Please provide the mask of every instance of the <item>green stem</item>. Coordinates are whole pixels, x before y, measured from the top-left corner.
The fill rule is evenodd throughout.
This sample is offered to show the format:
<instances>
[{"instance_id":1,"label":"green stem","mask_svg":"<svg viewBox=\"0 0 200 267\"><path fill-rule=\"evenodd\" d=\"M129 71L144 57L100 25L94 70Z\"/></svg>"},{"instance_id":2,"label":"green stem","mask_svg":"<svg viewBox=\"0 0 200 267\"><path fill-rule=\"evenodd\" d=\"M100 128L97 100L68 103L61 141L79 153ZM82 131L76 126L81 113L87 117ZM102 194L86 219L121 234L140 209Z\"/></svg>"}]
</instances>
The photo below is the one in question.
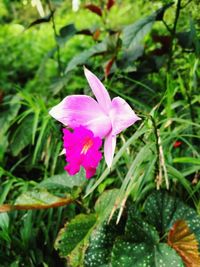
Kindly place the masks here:
<instances>
[{"instance_id":1,"label":"green stem","mask_svg":"<svg viewBox=\"0 0 200 267\"><path fill-rule=\"evenodd\" d=\"M49 0L47 0L48 6L50 11L52 15L51 19L52 23L53 31L54 31L54 35L56 43L57 57L58 69L58 71L59 77L62 73L62 67L60 53L60 47L56 39L58 35L57 34L55 20L54 14L55 10L53 9L51 5L51 1Z\"/></svg>"},{"instance_id":2,"label":"green stem","mask_svg":"<svg viewBox=\"0 0 200 267\"><path fill-rule=\"evenodd\" d=\"M168 68L167 68L169 72L170 69L172 60L173 52L173 45L176 34L177 25L180 14L181 8L181 0L178 0L176 8L176 12L175 16L174 23L173 27L171 31L171 38L170 51L169 53Z\"/></svg>"}]
</instances>

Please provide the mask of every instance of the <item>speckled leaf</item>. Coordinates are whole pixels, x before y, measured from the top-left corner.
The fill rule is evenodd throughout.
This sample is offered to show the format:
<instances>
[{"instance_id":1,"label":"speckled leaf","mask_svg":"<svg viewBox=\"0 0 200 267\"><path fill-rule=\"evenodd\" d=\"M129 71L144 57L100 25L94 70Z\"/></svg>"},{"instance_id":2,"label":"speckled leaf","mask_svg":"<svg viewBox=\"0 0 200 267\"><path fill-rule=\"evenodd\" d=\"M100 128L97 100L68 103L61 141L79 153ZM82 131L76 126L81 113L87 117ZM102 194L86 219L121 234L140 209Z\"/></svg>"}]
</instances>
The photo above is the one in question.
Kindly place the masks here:
<instances>
[{"instance_id":1,"label":"speckled leaf","mask_svg":"<svg viewBox=\"0 0 200 267\"><path fill-rule=\"evenodd\" d=\"M130 211L129 214L126 224L125 230L125 234L130 242L136 242L138 243L143 242L153 244L157 244L159 241L159 237L158 233L154 227L150 225L142 219L140 215L135 214L135 217Z\"/></svg>"},{"instance_id":2,"label":"speckled leaf","mask_svg":"<svg viewBox=\"0 0 200 267\"><path fill-rule=\"evenodd\" d=\"M178 254L182 257L183 261L187 267L196 267L200 266L200 255L198 249L198 242L195 236L191 231L188 226L186 222L182 220L178 220L173 226L168 235L168 244L177 251Z\"/></svg>"},{"instance_id":3,"label":"speckled leaf","mask_svg":"<svg viewBox=\"0 0 200 267\"><path fill-rule=\"evenodd\" d=\"M200 244L200 216L191 208L185 204L177 198L171 196L166 192L161 192L163 191L158 192L156 191L151 194L147 199L145 204L144 211L146 215L147 220L150 224L154 225L161 234L162 235L166 234L176 221L181 220L185 220L193 233L195 234L199 244Z\"/></svg>"},{"instance_id":4,"label":"speckled leaf","mask_svg":"<svg viewBox=\"0 0 200 267\"><path fill-rule=\"evenodd\" d=\"M55 248L60 251L59 252L61 256L66 256L79 245L81 245L81 242L84 240L88 233L94 225L96 221L96 216L93 214L87 215L83 214L79 214L73 219L62 229L61 230L57 238L55 245Z\"/></svg>"},{"instance_id":5,"label":"speckled leaf","mask_svg":"<svg viewBox=\"0 0 200 267\"><path fill-rule=\"evenodd\" d=\"M153 246L145 243L132 243L122 240L117 240L113 249L112 255L111 266L114 267L171 267L184 267L183 263L179 255L171 248L167 244L161 243Z\"/></svg>"},{"instance_id":6,"label":"speckled leaf","mask_svg":"<svg viewBox=\"0 0 200 267\"><path fill-rule=\"evenodd\" d=\"M111 258L111 253L115 239L117 236L122 234L123 232L123 225L121 221L118 225L115 224L116 218L114 219L108 224L105 223L94 230L90 238L90 244L86 252L85 257L85 267L105 267L109 266Z\"/></svg>"}]
</instances>

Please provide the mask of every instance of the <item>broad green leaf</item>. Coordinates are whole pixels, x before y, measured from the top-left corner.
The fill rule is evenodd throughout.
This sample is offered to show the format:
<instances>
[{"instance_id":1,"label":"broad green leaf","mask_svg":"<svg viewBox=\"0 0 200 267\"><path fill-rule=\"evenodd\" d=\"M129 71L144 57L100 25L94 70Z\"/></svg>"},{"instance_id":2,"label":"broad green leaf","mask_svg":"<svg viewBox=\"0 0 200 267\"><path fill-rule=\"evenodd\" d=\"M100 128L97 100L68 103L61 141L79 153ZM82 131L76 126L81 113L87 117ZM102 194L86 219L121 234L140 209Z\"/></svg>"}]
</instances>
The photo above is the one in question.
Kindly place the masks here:
<instances>
[{"instance_id":1,"label":"broad green leaf","mask_svg":"<svg viewBox=\"0 0 200 267\"><path fill-rule=\"evenodd\" d=\"M117 240L113 249L112 256L112 267L148 267L185 267L179 255L171 248L167 244L161 243L153 246L145 243L131 243L127 241L121 240Z\"/></svg>"},{"instance_id":2,"label":"broad green leaf","mask_svg":"<svg viewBox=\"0 0 200 267\"><path fill-rule=\"evenodd\" d=\"M49 189L61 189L72 188L76 186L82 186L86 181L85 174L83 169L81 169L81 171L77 174L73 176L70 176L66 171L61 174L55 175L42 181L38 186L39 187L43 187Z\"/></svg>"},{"instance_id":3,"label":"broad green leaf","mask_svg":"<svg viewBox=\"0 0 200 267\"><path fill-rule=\"evenodd\" d=\"M156 15L154 12L153 14L134 23L125 27L123 30L123 34L122 38L123 44L126 48L133 49L133 48L138 46L147 33L151 30L152 26L155 21L156 17Z\"/></svg>"},{"instance_id":4,"label":"broad green leaf","mask_svg":"<svg viewBox=\"0 0 200 267\"><path fill-rule=\"evenodd\" d=\"M79 214L67 224L66 225L60 232L57 238L55 245L55 248L60 251L59 252L62 257L66 256L71 252L78 246L82 244L88 233L94 225L96 221L96 215L92 214L88 215L83 214Z\"/></svg>"},{"instance_id":5,"label":"broad green leaf","mask_svg":"<svg viewBox=\"0 0 200 267\"><path fill-rule=\"evenodd\" d=\"M152 27L153 23L157 20L162 20L164 13L172 4L173 6L173 2L170 3L165 5L152 14L151 15L139 20L132 24L125 27L124 28L122 33L123 33L122 39L123 43L123 45L127 48L132 48L138 46L144 37L148 34Z\"/></svg>"},{"instance_id":6,"label":"broad green leaf","mask_svg":"<svg viewBox=\"0 0 200 267\"><path fill-rule=\"evenodd\" d=\"M90 267L111 266L109 265L111 258L111 253L113 246L115 240L117 236L123 234L123 225L121 224L116 225L115 221L114 220L108 224L105 222L101 225L94 229L91 235L90 240L89 246L85 254L85 259L84 263L85 263L84 267Z\"/></svg>"},{"instance_id":7,"label":"broad green leaf","mask_svg":"<svg viewBox=\"0 0 200 267\"><path fill-rule=\"evenodd\" d=\"M137 243L143 243L143 242L151 244L151 245L156 244L158 243L160 238L159 237L158 233L154 227L143 220L139 214L136 214L137 212L134 210L135 215L134 213L133 215L129 210L128 214L128 218L126 224L125 230L125 234L130 242Z\"/></svg>"}]
</instances>

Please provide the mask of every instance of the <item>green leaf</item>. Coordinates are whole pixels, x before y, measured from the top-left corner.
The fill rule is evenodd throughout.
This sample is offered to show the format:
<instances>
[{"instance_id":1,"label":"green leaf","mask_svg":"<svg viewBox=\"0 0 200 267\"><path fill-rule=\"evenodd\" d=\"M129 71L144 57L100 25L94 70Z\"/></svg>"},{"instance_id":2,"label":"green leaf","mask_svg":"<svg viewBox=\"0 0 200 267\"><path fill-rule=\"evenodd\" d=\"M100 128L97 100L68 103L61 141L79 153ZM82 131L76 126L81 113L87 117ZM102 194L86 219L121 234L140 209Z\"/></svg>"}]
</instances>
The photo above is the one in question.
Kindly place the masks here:
<instances>
[{"instance_id":1,"label":"green leaf","mask_svg":"<svg viewBox=\"0 0 200 267\"><path fill-rule=\"evenodd\" d=\"M55 11L52 12L46 16L35 20L29 24L30 25L26 28L28 29L36 25L44 23L48 23L51 19Z\"/></svg>"},{"instance_id":2,"label":"green leaf","mask_svg":"<svg viewBox=\"0 0 200 267\"><path fill-rule=\"evenodd\" d=\"M33 190L35 191L30 191L26 192L21 195L16 199L15 204L17 205L28 204L26 205L38 204L40 205L51 204L55 202L59 201L60 198L49 193L48 191L44 190Z\"/></svg>"},{"instance_id":3,"label":"green leaf","mask_svg":"<svg viewBox=\"0 0 200 267\"><path fill-rule=\"evenodd\" d=\"M76 186L82 186L86 181L85 174L83 169L81 169L81 171L77 174L73 176L70 176L66 171L61 174L55 175L42 181L38 186L39 187L43 187L49 189L61 189L72 188Z\"/></svg>"},{"instance_id":4,"label":"green leaf","mask_svg":"<svg viewBox=\"0 0 200 267\"><path fill-rule=\"evenodd\" d=\"M178 158L174 158L173 161L175 163L189 163L197 165L200 165L200 159L189 157L180 157Z\"/></svg>"},{"instance_id":5,"label":"green leaf","mask_svg":"<svg viewBox=\"0 0 200 267\"><path fill-rule=\"evenodd\" d=\"M75 24L69 24L67 25L62 27L59 32L60 32L60 35L56 37L56 40L60 43L64 43L74 36L75 35L77 31L74 25Z\"/></svg>"},{"instance_id":6,"label":"green leaf","mask_svg":"<svg viewBox=\"0 0 200 267\"><path fill-rule=\"evenodd\" d=\"M61 230L57 238L55 245L55 248L60 251L59 252L62 257L66 256L71 252L78 246L81 245L81 241L82 243L86 237L88 233L94 225L96 221L96 216L93 214L87 215L83 214L79 214L73 219L62 229Z\"/></svg>"},{"instance_id":7,"label":"green leaf","mask_svg":"<svg viewBox=\"0 0 200 267\"><path fill-rule=\"evenodd\" d=\"M17 156L28 144L31 144L32 140L32 131L33 121L33 117L34 116L30 115L26 117L25 118L18 127L12 136L10 143L10 145L13 156Z\"/></svg>"},{"instance_id":8,"label":"green leaf","mask_svg":"<svg viewBox=\"0 0 200 267\"><path fill-rule=\"evenodd\" d=\"M184 265L181 259L177 253L171 248L166 244L161 243L154 246L151 246L145 243L141 243L139 244L135 243L131 243L123 240L117 240L113 249L112 258L112 267L143 267L147 266L156 267L184 267Z\"/></svg>"},{"instance_id":9,"label":"green leaf","mask_svg":"<svg viewBox=\"0 0 200 267\"><path fill-rule=\"evenodd\" d=\"M3 212L13 210L22 210L41 209L45 209L62 206L69 204L73 202L73 198L72 197L62 198L56 196L52 194L45 190L36 190L36 189L32 191L28 191L19 196L16 200L14 205L5 204L0 206L0 211Z\"/></svg>"},{"instance_id":10,"label":"green leaf","mask_svg":"<svg viewBox=\"0 0 200 267\"><path fill-rule=\"evenodd\" d=\"M113 189L111 190L105 191L98 199L95 205L95 210L98 216L99 221L102 221L100 222L107 220L109 215L110 215L112 209L113 209L119 190L117 189Z\"/></svg>"},{"instance_id":11,"label":"green leaf","mask_svg":"<svg viewBox=\"0 0 200 267\"><path fill-rule=\"evenodd\" d=\"M95 267L110 266L111 253L113 246L115 240L117 236L123 234L123 224L116 225L114 220L112 220L109 224L105 223L105 222L101 225L94 229L90 238L90 244L87 250L86 249L84 265L86 267Z\"/></svg>"},{"instance_id":12,"label":"green leaf","mask_svg":"<svg viewBox=\"0 0 200 267\"><path fill-rule=\"evenodd\" d=\"M79 54L73 58L72 59L68 64L66 70L65 68L65 73L67 73L75 68L79 65L82 65L87 62L88 59L94 55L98 54L99 53L105 52L107 49L107 47L106 42L102 42L98 44L83 52Z\"/></svg>"},{"instance_id":13,"label":"green leaf","mask_svg":"<svg viewBox=\"0 0 200 267\"><path fill-rule=\"evenodd\" d=\"M125 47L131 49L134 47L138 46L147 33L151 30L152 26L155 21L156 17L156 15L154 12L153 14L134 23L125 27L123 30L122 40Z\"/></svg>"},{"instance_id":14,"label":"green leaf","mask_svg":"<svg viewBox=\"0 0 200 267\"><path fill-rule=\"evenodd\" d=\"M0 228L3 230L8 228L9 226L9 217L7 213L0 213Z\"/></svg>"},{"instance_id":15,"label":"green leaf","mask_svg":"<svg viewBox=\"0 0 200 267\"><path fill-rule=\"evenodd\" d=\"M133 213L129 211L128 216L127 222L126 223L125 234L130 242L139 243L145 242L146 243L150 243L151 245L156 244L158 243L160 238L159 237L158 233L154 227L150 225L141 218L141 216L137 215L135 209L134 211L134 215L131 214Z\"/></svg>"},{"instance_id":16,"label":"green leaf","mask_svg":"<svg viewBox=\"0 0 200 267\"><path fill-rule=\"evenodd\" d=\"M153 13L151 15L137 21L136 22L125 27L124 28L122 34L123 34L122 37L123 44L126 48L130 48L137 47L145 36L148 34L152 27L153 23L157 20L162 20L164 13L172 4L173 6L173 2L172 2L168 4L167 4Z\"/></svg>"},{"instance_id":17,"label":"green leaf","mask_svg":"<svg viewBox=\"0 0 200 267\"><path fill-rule=\"evenodd\" d=\"M18 95L15 95L15 96L11 98L12 97L8 96L4 98L4 102L1 106L0 113L1 111L0 122L0 126L1 124L0 131L0 138L6 132L9 127L12 120L16 117L18 112L21 105L20 106L19 100L20 100Z\"/></svg>"}]
</instances>

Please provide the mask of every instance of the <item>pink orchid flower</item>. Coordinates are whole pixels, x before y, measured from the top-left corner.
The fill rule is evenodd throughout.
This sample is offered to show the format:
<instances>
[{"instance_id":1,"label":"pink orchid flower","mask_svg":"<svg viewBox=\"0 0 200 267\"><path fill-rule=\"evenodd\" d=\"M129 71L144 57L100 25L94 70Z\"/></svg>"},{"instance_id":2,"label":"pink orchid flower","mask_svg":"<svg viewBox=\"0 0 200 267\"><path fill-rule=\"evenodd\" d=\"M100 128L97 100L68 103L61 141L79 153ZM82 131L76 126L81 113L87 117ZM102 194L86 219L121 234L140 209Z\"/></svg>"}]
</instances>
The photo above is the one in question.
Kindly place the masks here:
<instances>
[{"instance_id":1,"label":"pink orchid flower","mask_svg":"<svg viewBox=\"0 0 200 267\"><path fill-rule=\"evenodd\" d=\"M85 75L90 86L96 98L96 100L89 96L85 95L73 95L65 97L60 103L52 108L49 113L51 116L65 125L73 129L82 126L89 130L93 133L95 137L98 137L102 139L105 138L104 149L105 160L108 166L111 167L114 155L116 144L116 138L118 134L133 124L140 119L135 113L126 101L120 97L116 97L111 100L110 96L104 86L101 82L92 72L85 68L84 69Z\"/></svg>"}]
</instances>

